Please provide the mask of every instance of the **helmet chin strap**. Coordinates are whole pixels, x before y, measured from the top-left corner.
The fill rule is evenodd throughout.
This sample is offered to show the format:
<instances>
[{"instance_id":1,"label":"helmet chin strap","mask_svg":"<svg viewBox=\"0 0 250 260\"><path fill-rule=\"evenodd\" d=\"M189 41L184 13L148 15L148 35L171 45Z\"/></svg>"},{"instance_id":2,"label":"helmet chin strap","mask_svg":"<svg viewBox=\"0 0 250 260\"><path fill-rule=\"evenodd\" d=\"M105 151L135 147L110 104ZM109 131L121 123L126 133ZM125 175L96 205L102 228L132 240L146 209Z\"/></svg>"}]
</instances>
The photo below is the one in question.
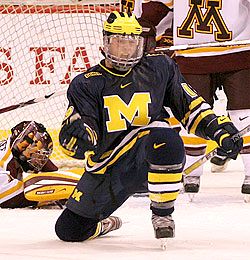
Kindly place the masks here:
<instances>
[{"instance_id":1,"label":"helmet chin strap","mask_svg":"<svg viewBox=\"0 0 250 260\"><path fill-rule=\"evenodd\" d=\"M110 68L114 68L112 62L107 58L105 58L105 65L106 67L112 69Z\"/></svg>"},{"instance_id":2,"label":"helmet chin strap","mask_svg":"<svg viewBox=\"0 0 250 260\"><path fill-rule=\"evenodd\" d=\"M113 69L114 68L112 62L113 61L110 61L107 57L107 56L104 51L102 47L100 47L101 54L105 57L104 64L106 65L104 66L110 69Z\"/></svg>"},{"instance_id":3,"label":"helmet chin strap","mask_svg":"<svg viewBox=\"0 0 250 260\"><path fill-rule=\"evenodd\" d=\"M100 47L99 49L102 55L106 58L106 55L103 49L103 47Z\"/></svg>"}]
</instances>

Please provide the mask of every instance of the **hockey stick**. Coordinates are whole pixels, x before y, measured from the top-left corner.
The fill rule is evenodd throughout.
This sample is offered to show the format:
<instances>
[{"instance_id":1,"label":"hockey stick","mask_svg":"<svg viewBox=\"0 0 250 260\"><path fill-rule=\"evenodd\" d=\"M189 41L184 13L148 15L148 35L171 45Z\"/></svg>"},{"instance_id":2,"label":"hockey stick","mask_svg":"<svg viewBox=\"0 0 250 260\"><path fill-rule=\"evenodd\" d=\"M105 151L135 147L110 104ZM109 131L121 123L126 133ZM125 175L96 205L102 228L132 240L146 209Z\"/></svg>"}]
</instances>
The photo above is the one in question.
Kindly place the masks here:
<instances>
[{"instance_id":1,"label":"hockey stick","mask_svg":"<svg viewBox=\"0 0 250 260\"><path fill-rule=\"evenodd\" d=\"M173 51L178 51L192 49L196 48L209 47L218 47L235 46L246 45L250 44L250 40L241 40L237 41L231 41L219 42L215 42L199 44L192 44L188 45L188 44L183 45L179 45L168 47L160 47L156 48L156 51L162 51L166 50Z\"/></svg>"},{"instance_id":2,"label":"hockey stick","mask_svg":"<svg viewBox=\"0 0 250 260\"><path fill-rule=\"evenodd\" d=\"M217 148L219 147L217 147L211 151L195 162L184 170L184 175L188 175L193 171L212 158L217 154ZM250 131L250 125L248 125L232 137L234 140L234 138L237 139L239 135L241 137Z\"/></svg>"},{"instance_id":3,"label":"hockey stick","mask_svg":"<svg viewBox=\"0 0 250 260\"><path fill-rule=\"evenodd\" d=\"M63 91L53 92L49 94L42 97L36 98L31 99L25 102L22 102L18 104L9 106L4 108L1 108L0 110L0 114L14 110L20 108L37 103L42 102L52 97L54 97L62 95L66 93L66 92L64 89Z\"/></svg>"}]
</instances>

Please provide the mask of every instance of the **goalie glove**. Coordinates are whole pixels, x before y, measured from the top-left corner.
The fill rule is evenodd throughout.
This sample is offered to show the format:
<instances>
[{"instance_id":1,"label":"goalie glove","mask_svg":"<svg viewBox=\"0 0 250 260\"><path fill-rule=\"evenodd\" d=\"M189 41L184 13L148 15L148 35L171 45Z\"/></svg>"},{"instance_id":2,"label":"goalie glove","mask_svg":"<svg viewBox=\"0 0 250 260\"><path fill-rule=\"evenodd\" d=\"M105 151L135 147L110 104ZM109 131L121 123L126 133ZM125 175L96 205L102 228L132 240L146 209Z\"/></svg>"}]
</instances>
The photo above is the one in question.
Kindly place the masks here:
<instances>
[{"instance_id":1,"label":"goalie glove","mask_svg":"<svg viewBox=\"0 0 250 260\"><path fill-rule=\"evenodd\" d=\"M73 157L77 159L84 159L85 157L84 155L86 151L93 150L94 150L95 147L97 143L97 135L95 131L89 126L86 124L78 113L77 113L72 116L66 120L64 120L63 125L60 131L59 136L59 142L62 148L63 152L69 156Z\"/></svg>"},{"instance_id":2,"label":"goalie glove","mask_svg":"<svg viewBox=\"0 0 250 260\"><path fill-rule=\"evenodd\" d=\"M206 129L207 136L218 144L217 153L218 155L225 156L231 158L235 160L236 159L238 154L241 150L243 146L243 140L238 134L239 131L237 129L228 117L224 116L220 116L212 120L208 125Z\"/></svg>"}]
</instances>

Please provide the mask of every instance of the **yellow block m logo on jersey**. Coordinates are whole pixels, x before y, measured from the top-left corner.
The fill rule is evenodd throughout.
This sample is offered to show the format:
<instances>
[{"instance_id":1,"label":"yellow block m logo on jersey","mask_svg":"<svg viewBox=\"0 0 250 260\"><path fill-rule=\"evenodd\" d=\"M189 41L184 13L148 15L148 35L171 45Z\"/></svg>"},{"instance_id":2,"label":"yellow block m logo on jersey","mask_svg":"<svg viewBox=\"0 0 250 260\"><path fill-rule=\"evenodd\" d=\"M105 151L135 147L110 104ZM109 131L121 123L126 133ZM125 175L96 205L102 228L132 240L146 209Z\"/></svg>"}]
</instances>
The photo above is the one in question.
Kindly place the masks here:
<instances>
[{"instance_id":1,"label":"yellow block m logo on jersey","mask_svg":"<svg viewBox=\"0 0 250 260\"><path fill-rule=\"evenodd\" d=\"M108 132L112 132L119 131L127 129L126 120L134 126L142 126L147 125L150 121L148 106L151 102L150 93L134 93L128 105L117 95L107 96L104 97L104 107L108 109L109 121L106 122Z\"/></svg>"},{"instance_id":2,"label":"yellow block m logo on jersey","mask_svg":"<svg viewBox=\"0 0 250 260\"><path fill-rule=\"evenodd\" d=\"M79 191L76 189L75 189L72 195L70 196L77 201L78 202L79 202L81 197L83 194L83 193Z\"/></svg>"},{"instance_id":3,"label":"yellow block m logo on jersey","mask_svg":"<svg viewBox=\"0 0 250 260\"><path fill-rule=\"evenodd\" d=\"M232 31L229 31L221 14L220 11L222 8L222 0L189 0L190 9L187 16L181 26L177 28L177 37L186 38L194 38L194 30L198 33L209 34L214 34L216 41L227 41L232 39ZM216 32L213 31L213 24L216 28ZM202 12L202 7L206 10L204 14ZM195 22L194 29L192 27Z\"/></svg>"}]
</instances>

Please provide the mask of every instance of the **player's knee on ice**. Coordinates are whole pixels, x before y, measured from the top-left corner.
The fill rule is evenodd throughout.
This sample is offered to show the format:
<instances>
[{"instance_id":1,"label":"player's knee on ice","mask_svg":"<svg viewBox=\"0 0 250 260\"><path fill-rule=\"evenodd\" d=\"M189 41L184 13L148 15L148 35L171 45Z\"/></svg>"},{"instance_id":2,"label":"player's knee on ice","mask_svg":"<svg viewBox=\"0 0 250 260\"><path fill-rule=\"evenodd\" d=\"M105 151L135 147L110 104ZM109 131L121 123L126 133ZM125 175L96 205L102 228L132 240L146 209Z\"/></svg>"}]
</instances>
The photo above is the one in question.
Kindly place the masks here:
<instances>
[{"instance_id":1,"label":"player's knee on ice","mask_svg":"<svg viewBox=\"0 0 250 260\"><path fill-rule=\"evenodd\" d=\"M61 240L69 242L78 242L83 241L87 239L92 236L95 232L97 227L98 220L91 219L83 217L77 214L66 208L59 217L56 223L55 227L55 231L57 235Z\"/></svg>"},{"instance_id":2,"label":"player's knee on ice","mask_svg":"<svg viewBox=\"0 0 250 260\"><path fill-rule=\"evenodd\" d=\"M147 140L146 151L146 158L149 164L158 165L165 165L182 164L184 168L185 158L185 151L183 142L178 133L174 130L170 128L169 129L163 128L158 128L150 131L150 134ZM183 169L178 169L179 171Z\"/></svg>"}]
</instances>

